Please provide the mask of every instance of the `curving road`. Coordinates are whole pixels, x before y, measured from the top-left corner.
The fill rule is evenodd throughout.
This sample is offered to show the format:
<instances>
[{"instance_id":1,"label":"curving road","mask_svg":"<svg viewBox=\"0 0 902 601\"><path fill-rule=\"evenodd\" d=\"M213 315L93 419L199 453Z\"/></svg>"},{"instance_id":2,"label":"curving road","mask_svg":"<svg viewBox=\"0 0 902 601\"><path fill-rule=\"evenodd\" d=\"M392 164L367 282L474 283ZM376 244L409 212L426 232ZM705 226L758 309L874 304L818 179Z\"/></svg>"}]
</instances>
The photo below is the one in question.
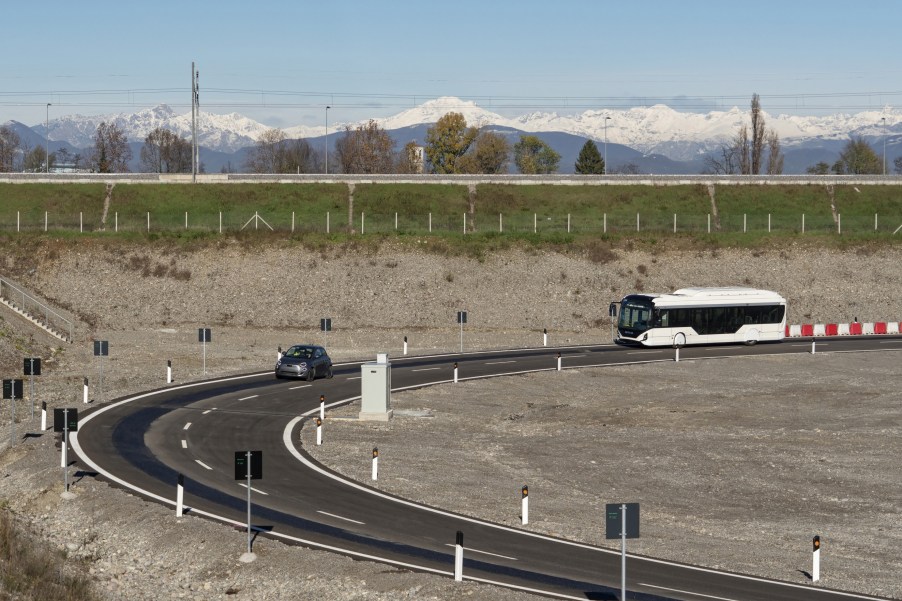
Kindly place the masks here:
<instances>
[{"instance_id":1,"label":"curving road","mask_svg":"<svg viewBox=\"0 0 902 601\"><path fill-rule=\"evenodd\" d=\"M185 503L190 512L237 525L246 524L246 488L234 479L234 451L263 450L263 479L252 482L254 528L282 540L430 572L452 576L456 531L465 533L464 577L562 598L579 599L619 599L620 557L618 552L488 523L405 501L344 478L313 462L300 447L299 432L307 416L318 414L321 393L333 406L359 397L360 362L336 365L335 378L311 383L277 380L268 372L169 387L123 399L95 409L81 419L78 432L71 435L72 446L86 468L115 483L166 504L175 505L177 474L185 475ZM564 368L673 360L673 349L637 349L607 346L532 349L392 359L393 390L450 382L453 362L458 361L460 380L555 369L560 351ZM632 599L707 599L760 601L878 599L874 597L752 577L632 555L628 556L628 588ZM811 352L811 340L791 339L779 344L683 348L680 359ZM852 352L902 349L902 337L872 337L818 339L818 352Z\"/></svg>"}]
</instances>

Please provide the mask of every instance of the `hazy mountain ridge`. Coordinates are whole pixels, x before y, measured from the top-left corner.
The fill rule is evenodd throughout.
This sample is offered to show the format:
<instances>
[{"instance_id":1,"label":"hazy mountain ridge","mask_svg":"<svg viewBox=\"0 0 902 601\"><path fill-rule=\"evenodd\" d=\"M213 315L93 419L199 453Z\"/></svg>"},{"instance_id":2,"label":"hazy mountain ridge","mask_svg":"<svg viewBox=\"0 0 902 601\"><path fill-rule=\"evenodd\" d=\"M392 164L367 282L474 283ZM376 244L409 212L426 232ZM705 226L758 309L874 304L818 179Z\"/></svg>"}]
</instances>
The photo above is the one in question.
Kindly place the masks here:
<instances>
[{"instance_id":1,"label":"hazy mountain ridge","mask_svg":"<svg viewBox=\"0 0 902 601\"><path fill-rule=\"evenodd\" d=\"M593 109L571 114L535 111L511 118L493 111L491 107L454 97L443 97L428 101L376 122L395 137L399 146L413 139L423 144L425 128L450 111L462 113L470 125L509 129L512 140L521 133L542 134L562 155L561 172L572 170L570 158L588 137L602 145L607 140L611 168L630 162L655 173L698 172L704 157L734 137L742 124L749 121L748 110L734 107L729 110L703 113L681 112L664 105L617 110ZM902 140L902 110L888 107L884 110L821 116L765 115L767 126L778 132L787 155L787 172L797 172L814 163L809 157L833 155L849 137L861 136L877 146L888 133L887 145L895 151ZM87 148L93 146L94 131L102 121L114 123L124 131L132 144L141 144L148 133L160 126L185 137L191 136L191 113L178 114L166 104L134 112L96 116L68 115L49 120L50 150L62 147ZM218 114L201 111L196 126L204 160L204 150L217 160L209 161L206 168L217 170L228 163L234 168L268 126L236 113ZM283 129L288 138L306 138L317 148L324 146L325 124L321 127L296 126ZM47 127L42 123L29 128L36 136L27 136L32 147L46 140ZM360 124L337 122L329 125L331 145L345 127ZM548 137L552 136L565 146L557 147Z\"/></svg>"}]
</instances>

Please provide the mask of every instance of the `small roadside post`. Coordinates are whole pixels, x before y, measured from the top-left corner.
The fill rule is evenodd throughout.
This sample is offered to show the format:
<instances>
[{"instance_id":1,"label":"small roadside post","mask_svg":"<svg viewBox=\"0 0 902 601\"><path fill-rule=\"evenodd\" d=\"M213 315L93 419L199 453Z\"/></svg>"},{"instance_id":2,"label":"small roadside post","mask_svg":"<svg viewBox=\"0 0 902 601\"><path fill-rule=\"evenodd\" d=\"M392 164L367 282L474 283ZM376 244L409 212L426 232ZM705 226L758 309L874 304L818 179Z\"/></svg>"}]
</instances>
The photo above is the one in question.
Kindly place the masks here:
<instances>
[{"instance_id":1,"label":"small roadside post","mask_svg":"<svg viewBox=\"0 0 902 601\"><path fill-rule=\"evenodd\" d=\"M467 311L457 311L457 322L460 328L460 352L463 352L463 338L464 324L466 324L468 318Z\"/></svg>"},{"instance_id":2,"label":"small roadside post","mask_svg":"<svg viewBox=\"0 0 902 601\"><path fill-rule=\"evenodd\" d=\"M94 356L99 357L99 372L100 376L99 381L99 393L98 398L99 402L103 403L103 357L108 356L109 354L109 343L105 340L94 340Z\"/></svg>"},{"instance_id":3,"label":"small roadside post","mask_svg":"<svg viewBox=\"0 0 902 601\"><path fill-rule=\"evenodd\" d=\"M10 447L15 446L15 402L16 398L23 398L23 379L5 379L3 382L3 399L11 399L11 422Z\"/></svg>"},{"instance_id":4,"label":"small roadside post","mask_svg":"<svg viewBox=\"0 0 902 601\"><path fill-rule=\"evenodd\" d=\"M614 335L614 319L617 315L617 302L611 302L609 306L609 315L611 318L611 331L612 341L613 343L616 339Z\"/></svg>"},{"instance_id":5,"label":"small roadside post","mask_svg":"<svg viewBox=\"0 0 902 601\"><path fill-rule=\"evenodd\" d=\"M241 556L241 561L247 563L254 561L256 557L252 552L251 495L251 481L257 479L262 479L262 451L235 451L235 480L246 480L247 494L247 552Z\"/></svg>"},{"instance_id":6,"label":"small roadside post","mask_svg":"<svg viewBox=\"0 0 902 601\"><path fill-rule=\"evenodd\" d=\"M813 551L812 570L812 582L817 582L820 578L820 539L819 535L815 535L812 540Z\"/></svg>"},{"instance_id":7,"label":"small roadside post","mask_svg":"<svg viewBox=\"0 0 902 601\"><path fill-rule=\"evenodd\" d=\"M615 503L606 505L606 539L621 539L621 594L620 601L625 601L626 597L626 538L639 538L640 526L640 507L639 503Z\"/></svg>"},{"instance_id":8,"label":"small roadside post","mask_svg":"<svg viewBox=\"0 0 902 601\"><path fill-rule=\"evenodd\" d=\"M321 318L320 323L320 328L324 335L324 340L328 332L332 331L332 318Z\"/></svg>"},{"instance_id":9,"label":"small roadside post","mask_svg":"<svg viewBox=\"0 0 902 601\"><path fill-rule=\"evenodd\" d=\"M63 433L63 439L61 453L61 466L64 471L64 489L63 498L67 498L68 492L68 432L78 430L78 416L77 409L73 408L54 408L54 431Z\"/></svg>"},{"instance_id":10,"label":"small roadside post","mask_svg":"<svg viewBox=\"0 0 902 601\"><path fill-rule=\"evenodd\" d=\"M34 376L38 376L41 375L41 358L24 358L24 366L23 375L30 376L30 394L31 418L33 421L34 417L35 394L34 389Z\"/></svg>"},{"instance_id":11,"label":"small roadside post","mask_svg":"<svg viewBox=\"0 0 902 601\"><path fill-rule=\"evenodd\" d=\"M206 376L206 344L211 341L211 328L198 328L198 342L202 343L203 369L203 375Z\"/></svg>"}]
</instances>

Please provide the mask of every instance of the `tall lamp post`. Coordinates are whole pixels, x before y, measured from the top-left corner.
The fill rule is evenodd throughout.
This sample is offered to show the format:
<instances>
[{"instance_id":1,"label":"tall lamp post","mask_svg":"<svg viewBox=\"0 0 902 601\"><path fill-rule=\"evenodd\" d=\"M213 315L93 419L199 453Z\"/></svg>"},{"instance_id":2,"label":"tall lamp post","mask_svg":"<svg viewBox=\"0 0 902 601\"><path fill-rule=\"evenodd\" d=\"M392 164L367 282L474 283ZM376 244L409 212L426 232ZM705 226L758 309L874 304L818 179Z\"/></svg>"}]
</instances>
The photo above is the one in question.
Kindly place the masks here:
<instances>
[{"instance_id":1,"label":"tall lamp post","mask_svg":"<svg viewBox=\"0 0 902 601\"><path fill-rule=\"evenodd\" d=\"M887 136L886 129L886 117L882 118L884 132L883 133L883 175L886 176L886 140Z\"/></svg>"},{"instance_id":2,"label":"tall lamp post","mask_svg":"<svg viewBox=\"0 0 902 601\"><path fill-rule=\"evenodd\" d=\"M604 144L604 159L603 174L606 175L607 171L607 122L612 118L608 116L605 116L605 120L604 122L605 126L605 130L604 137L605 135Z\"/></svg>"},{"instance_id":3,"label":"tall lamp post","mask_svg":"<svg viewBox=\"0 0 902 601\"><path fill-rule=\"evenodd\" d=\"M331 107L327 105L325 108L326 125L325 142L325 173L328 174L328 154L329 144L328 115L328 111Z\"/></svg>"},{"instance_id":4,"label":"tall lamp post","mask_svg":"<svg viewBox=\"0 0 902 601\"><path fill-rule=\"evenodd\" d=\"M44 148L44 161L47 166L47 173L50 173L50 107L51 105L48 101L47 106L47 120L44 133L47 134L47 139L44 141L46 145Z\"/></svg>"}]
</instances>

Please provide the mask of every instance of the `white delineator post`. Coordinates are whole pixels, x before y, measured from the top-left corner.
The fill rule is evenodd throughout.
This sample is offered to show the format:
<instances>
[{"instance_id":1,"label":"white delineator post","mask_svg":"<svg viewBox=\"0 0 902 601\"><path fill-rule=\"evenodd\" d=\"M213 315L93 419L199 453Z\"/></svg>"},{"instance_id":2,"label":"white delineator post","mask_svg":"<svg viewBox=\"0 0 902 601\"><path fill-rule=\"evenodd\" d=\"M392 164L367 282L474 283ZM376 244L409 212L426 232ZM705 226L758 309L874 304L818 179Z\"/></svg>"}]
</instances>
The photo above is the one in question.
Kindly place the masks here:
<instances>
[{"instance_id":1,"label":"white delineator post","mask_svg":"<svg viewBox=\"0 0 902 601\"><path fill-rule=\"evenodd\" d=\"M562 369L562 356L560 352L557 355L557 371L561 371Z\"/></svg>"},{"instance_id":2,"label":"white delineator post","mask_svg":"<svg viewBox=\"0 0 902 601\"><path fill-rule=\"evenodd\" d=\"M176 517L182 517L184 512L183 513L184 502L184 474L178 474L177 481Z\"/></svg>"},{"instance_id":3,"label":"white delineator post","mask_svg":"<svg viewBox=\"0 0 902 601\"><path fill-rule=\"evenodd\" d=\"M46 431L47 427L47 407L46 402L42 402L41 426L41 432Z\"/></svg>"},{"instance_id":4,"label":"white delineator post","mask_svg":"<svg viewBox=\"0 0 902 601\"><path fill-rule=\"evenodd\" d=\"M812 339L811 352L812 356L814 354L816 354L816 343L815 339Z\"/></svg>"},{"instance_id":5,"label":"white delineator post","mask_svg":"<svg viewBox=\"0 0 902 601\"><path fill-rule=\"evenodd\" d=\"M378 454L379 456L378 448L374 447L372 451L372 470L371 479L376 482L378 478Z\"/></svg>"},{"instance_id":6,"label":"white delineator post","mask_svg":"<svg viewBox=\"0 0 902 601\"><path fill-rule=\"evenodd\" d=\"M522 525L528 525L528 501L529 499L528 486L524 485L521 490L522 497L521 518Z\"/></svg>"},{"instance_id":7,"label":"white delineator post","mask_svg":"<svg viewBox=\"0 0 902 601\"><path fill-rule=\"evenodd\" d=\"M88 405L89 399L88 378L84 376L83 391L83 403Z\"/></svg>"},{"instance_id":8,"label":"white delineator post","mask_svg":"<svg viewBox=\"0 0 902 601\"><path fill-rule=\"evenodd\" d=\"M321 395L320 398L320 414L319 416L321 420L324 420L325 416L324 412L325 404L325 395Z\"/></svg>"},{"instance_id":9,"label":"white delineator post","mask_svg":"<svg viewBox=\"0 0 902 601\"><path fill-rule=\"evenodd\" d=\"M546 329L543 329L543 346L547 347L548 341L547 327Z\"/></svg>"},{"instance_id":10,"label":"white delineator post","mask_svg":"<svg viewBox=\"0 0 902 601\"><path fill-rule=\"evenodd\" d=\"M453 381L454 383L458 383L458 364L455 362L453 366Z\"/></svg>"},{"instance_id":11,"label":"white delineator post","mask_svg":"<svg viewBox=\"0 0 902 601\"><path fill-rule=\"evenodd\" d=\"M679 362L680 359L679 358L680 347L679 346L675 346L675 362Z\"/></svg>"},{"instance_id":12,"label":"white delineator post","mask_svg":"<svg viewBox=\"0 0 902 601\"><path fill-rule=\"evenodd\" d=\"M316 443L317 447L322 445L322 423L323 423L322 419L318 417L316 420Z\"/></svg>"},{"instance_id":13,"label":"white delineator post","mask_svg":"<svg viewBox=\"0 0 902 601\"><path fill-rule=\"evenodd\" d=\"M812 582L817 582L820 577L820 538L817 534L813 539L813 551L812 574Z\"/></svg>"},{"instance_id":14,"label":"white delineator post","mask_svg":"<svg viewBox=\"0 0 902 601\"><path fill-rule=\"evenodd\" d=\"M167 372L166 383L171 385L172 381L172 362L171 360L167 360Z\"/></svg>"},{"instance_id":15,"label":"white delineator post","mask_svg":"<svg viewBox=\"0 0 902 601\"><path fill-rule=\"evenodd\" d=\"M456 535L455 552L454 575L455 581L460 582L462 581L463 558L463 535L462 531L457 531Z\"/></svg>"},{"instance_id":16,"label":"white delineator post","mask_svg":"<svg viewBox=\"0 0 902 601\"><path fill-rule=\"evenodd\" d=\"M404 336L403 343L403 355L407 356L408 352L408 340L407 336Z\"/></svg>"}]
</instances>

